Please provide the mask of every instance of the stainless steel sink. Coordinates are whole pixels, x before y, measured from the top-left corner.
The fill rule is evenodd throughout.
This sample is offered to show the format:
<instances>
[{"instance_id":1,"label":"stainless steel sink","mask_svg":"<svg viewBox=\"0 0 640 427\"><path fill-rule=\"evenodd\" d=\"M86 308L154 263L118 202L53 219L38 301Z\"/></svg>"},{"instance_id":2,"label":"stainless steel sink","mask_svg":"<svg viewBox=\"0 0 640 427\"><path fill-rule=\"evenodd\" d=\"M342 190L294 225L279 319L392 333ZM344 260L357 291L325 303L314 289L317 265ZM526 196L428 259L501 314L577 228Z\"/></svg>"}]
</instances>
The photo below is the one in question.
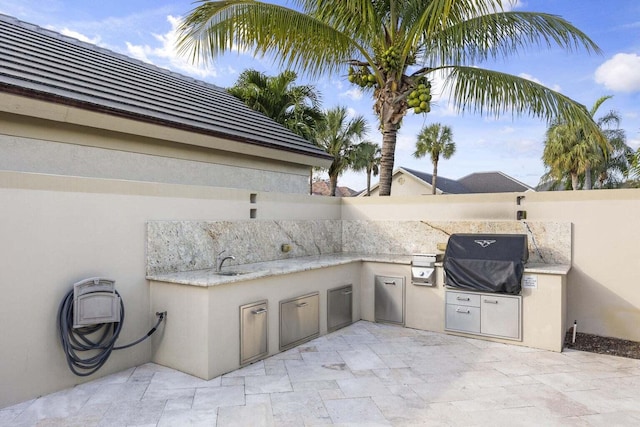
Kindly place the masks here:
<instances>
[{"instance_id":1,"label":"stainless steel sink","mask_svg":"<svg viewBox=\"0 0 640 427\"><path fill-rule=\"evenodd\" d=\"M234 276L248 274L248 272L234 271L219 271L214 273L217 275L228 276Z\"/></svg>"}]
</instances>

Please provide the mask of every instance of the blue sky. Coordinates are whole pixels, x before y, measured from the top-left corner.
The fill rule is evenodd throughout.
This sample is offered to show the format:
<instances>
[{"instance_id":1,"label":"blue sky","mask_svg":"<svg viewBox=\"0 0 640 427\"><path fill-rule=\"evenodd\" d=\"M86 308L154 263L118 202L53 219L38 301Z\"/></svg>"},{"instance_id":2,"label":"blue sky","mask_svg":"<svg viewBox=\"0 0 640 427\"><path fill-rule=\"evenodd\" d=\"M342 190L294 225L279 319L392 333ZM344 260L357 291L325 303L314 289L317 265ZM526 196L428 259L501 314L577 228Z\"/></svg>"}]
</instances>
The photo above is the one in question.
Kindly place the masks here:
<instances>
[{"instance_id":1,"label":"blue sky","mask_svg":"<svg viewBox=\"0 0 640 427\"><path fill-rule=\"evenodd\" d=\"M583 51L568 53L559 49L532 49L498 62L477 64L482 67L507 72L540 82L567 95L589 107L602 95L614 95L599 110L603 114L612 109L620 113L628 144L636 150L640 145L640 2L636 0L579 0L519 0L514 9L551 13L562 16L583 31L599 45L604 53L588 55ZM226 55L208 66L197 66L178 56L175 49L175 29L181 17L186 15L195 5L190 1L134 0L114 0L103 2L72 0L0 0L0 12L17 18L183 74L192 76L223 87L231 86L243 70L250 67L274 76L280 71L269 58L254 58L249 55L235 53ZM396 152L396 165L431 172L433 167L427 158L416 159L412 156L417 136L423 126L439 122L452 128L457 150L452 158L439 162L439 175L455 180L473 172L500 171L534 187L545 170L541 158L546 123L540 119L514 118L508 115L498 118L456 114L448 104L446 96L435 96L436 102L428 116L407 115L400 130ZM342 105L367 118L372 129L367 139L381 143L370 94L360 92L342 76L327 76L312 81L301 75L298 82L313 84L322 95L324 109ZM339 179L339 184L362 190L366 184L365 175L348 172Z\"/></svg>"}]
</instances>

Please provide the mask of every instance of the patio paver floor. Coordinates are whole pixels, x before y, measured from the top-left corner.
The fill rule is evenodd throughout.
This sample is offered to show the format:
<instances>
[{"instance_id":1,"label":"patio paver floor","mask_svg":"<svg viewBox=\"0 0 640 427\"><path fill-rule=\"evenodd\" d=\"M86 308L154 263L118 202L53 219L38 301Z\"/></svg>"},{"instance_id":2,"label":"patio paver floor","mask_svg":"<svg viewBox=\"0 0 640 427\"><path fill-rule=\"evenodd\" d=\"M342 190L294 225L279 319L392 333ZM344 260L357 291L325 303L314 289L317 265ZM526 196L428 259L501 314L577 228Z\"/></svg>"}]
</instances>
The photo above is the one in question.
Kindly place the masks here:
<instances>
[{"instance_id":1,"label":"patio paver floor","mask_svg":"<svg viewBox=\"0 0 640 427\"><path fill-rule=\"evenodd\" d=\"M205 381L166 367L150 363L0 410L0 426L251 426L313 426L320 425L385 426L425 425L434 426L640 426L640 360L568 350L558 353L364 321L360 321L345 328L209 381Z\"/></svg>"}]
</instances>

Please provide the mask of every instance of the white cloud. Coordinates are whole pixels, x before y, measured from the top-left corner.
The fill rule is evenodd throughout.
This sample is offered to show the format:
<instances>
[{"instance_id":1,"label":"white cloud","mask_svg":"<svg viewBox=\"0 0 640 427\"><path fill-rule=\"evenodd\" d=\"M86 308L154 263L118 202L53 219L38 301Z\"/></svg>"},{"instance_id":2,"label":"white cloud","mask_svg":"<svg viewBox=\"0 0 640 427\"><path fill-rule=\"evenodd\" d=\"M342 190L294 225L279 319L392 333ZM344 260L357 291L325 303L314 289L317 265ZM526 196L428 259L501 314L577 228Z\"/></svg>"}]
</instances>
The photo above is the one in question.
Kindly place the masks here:
<instances>
[{"instance_id":1,"label":"white cloud","mask_svg":"<svg viewBox=\"0 0 640 427\"><path fill-rule=\"evenodd\" d=\"M628 92L633 92L640 91L640 63L640 55L636 54L618 53L597 68L595 74L595 81L600 84L613 91Z\"/></svg>"},{"instance_id":2,"label":"white cloud","mask_svg":"<svg viewBox=\"0 0 640 427\"><path fill-rule=\"evenodd\" d=\"M529 80L544 86L554 91L559 92L561 91L561 87L557 84L552 86L547 85L543 82L537 78L529 74L525 73L520 73L518 76L525 79Z\"/></svg>"},{"instance_id":3,"label":"white cloud","mask_svg":"<svg viewBox=\"0 0 640 427\"><path fill-rule=\"evenodd\" d=\"M355 101L361 100L363 97L363 93L361 89L357 88L353 88L339 94L340 97L347 97L352 100Z\"/></svg>"},{"instance_id":4,"label":"white cloud","mask_svg":"<svg viewBox=\"0 0 640 427\"><path fill-rule=\"evenodd\" d=\"M637 138L631 138L627 139L627 145L633 149L636 150L640 148L640 137L635 137Z\"/></svg>"},{"instance_id":5,"label":"white cloud","mask_svg":"<svg viewBox=\"0 0 640 427\"><path fill-rule=\"evenodd\" d=\"M147 45L135 45L127 42L127 54L132 56L142 61L151 63L160 66L169 66L172 70L176 70L200 78L217 77L217 69L204 65L197 65L191 62L191 60L178 53L177 48L178 33L177 29L180 24L180 18L169 15L167 19L171 26L170 30L164 34L153 34L154 38L160 43L158 47Z\"/></svg>"}]
</instances>

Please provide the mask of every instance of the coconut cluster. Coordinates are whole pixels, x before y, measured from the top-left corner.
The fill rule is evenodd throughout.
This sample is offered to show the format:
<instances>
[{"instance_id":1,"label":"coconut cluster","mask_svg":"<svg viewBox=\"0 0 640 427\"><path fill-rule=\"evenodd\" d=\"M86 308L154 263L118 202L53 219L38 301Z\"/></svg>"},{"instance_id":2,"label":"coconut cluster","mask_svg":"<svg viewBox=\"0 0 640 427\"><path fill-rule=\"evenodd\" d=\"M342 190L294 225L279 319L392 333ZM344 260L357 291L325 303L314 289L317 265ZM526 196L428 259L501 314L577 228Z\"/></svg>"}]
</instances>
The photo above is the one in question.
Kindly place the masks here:
<instances>
[{"instance_id":1,"label":"coconut cluster","mask_svg":"<svg viewBox=\"0 0 640 427\"><path fill-rule=\"evenodd\" d=\"M353 67L349 67L348 76L349 82L356 84L362 87L372 87L375 85L376 79L375 75L371 73L370 68L363 66L356 69Z\"/></svg>"},{"instance_id":2,"label":"coconut cluster","mask_svg":"<svg viewBox=\"0 0 640 427\"><path fill-rule=\"evenodd\" d=\"M429 113L431 109L430 106L430 102L432 98L431 91L431 84L426 78L422 78L418 83L414 90L409 93L407 101L408 107L413 108L414 114Z\"/></svg>"},{"instance_id":3,"label":"coconut cluster","mask_svg":"<svg viewBox=\"0 0 640 427\"><path fill-rule=\"evenodd\" d=\"M395 71L399 69L400 63L400 56L398 51L396 47L392 46L386 50L379 55L380 59L380 67L387 72Z\"/></svg>"}]
</instances>

